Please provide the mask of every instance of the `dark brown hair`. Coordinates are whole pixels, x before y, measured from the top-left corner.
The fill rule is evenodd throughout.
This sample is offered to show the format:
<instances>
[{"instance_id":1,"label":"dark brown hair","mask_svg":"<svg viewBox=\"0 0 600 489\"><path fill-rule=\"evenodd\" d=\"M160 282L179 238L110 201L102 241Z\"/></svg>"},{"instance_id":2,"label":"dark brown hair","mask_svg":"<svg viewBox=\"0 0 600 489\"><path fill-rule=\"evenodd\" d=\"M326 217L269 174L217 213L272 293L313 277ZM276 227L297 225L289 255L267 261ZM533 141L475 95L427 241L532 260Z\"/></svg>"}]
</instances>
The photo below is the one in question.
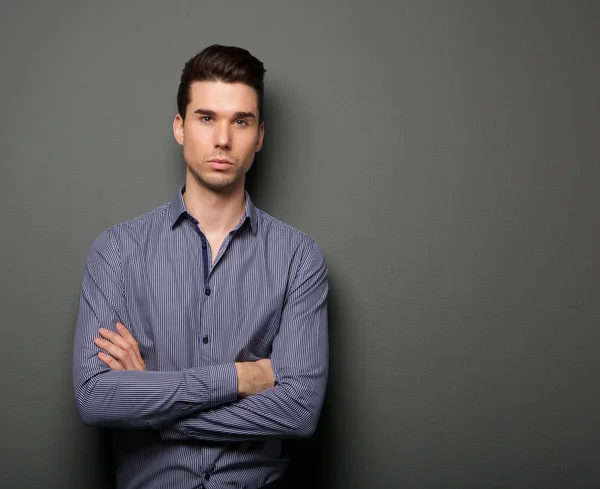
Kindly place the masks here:
<instances>
[{"instance_id":1,"label":"dark brown hair","mask_svg":"<svg viewBox=\"0 0 600 489\"><path fill-rule=\"evenodd\" d=\"M247 50L237 47L214 44L206 48L187 61L183 69L177 96L177 107L181 118L185 120L186 111L190 100L190 88L193 82L200 81L221 81L227 83L243 83L255 89L258 97L259 123L262 122L263 111L264 79L265 70L262 62L252 55Z\"/></svg>"}]
</instances>

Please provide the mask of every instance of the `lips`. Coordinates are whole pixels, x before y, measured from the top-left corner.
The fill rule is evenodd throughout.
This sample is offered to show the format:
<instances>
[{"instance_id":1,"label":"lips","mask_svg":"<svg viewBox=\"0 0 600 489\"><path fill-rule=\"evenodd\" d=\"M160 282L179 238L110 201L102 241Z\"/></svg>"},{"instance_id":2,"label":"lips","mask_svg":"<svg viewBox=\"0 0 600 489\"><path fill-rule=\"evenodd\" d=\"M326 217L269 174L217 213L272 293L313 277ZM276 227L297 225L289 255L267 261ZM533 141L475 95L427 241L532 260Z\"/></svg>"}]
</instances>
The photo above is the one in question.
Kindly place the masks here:
<instances>
[{"instance_id":1,"label":"lips","mask_svg":"<svg viewBox=\"0 0 600 489\"><path fill-rule=\"evenodd\" d=\"M232 167L233 165L230 161L226 159L216 158L208 161L212 168L216 170L226 170Z\"/></svg>"}]
</instances>

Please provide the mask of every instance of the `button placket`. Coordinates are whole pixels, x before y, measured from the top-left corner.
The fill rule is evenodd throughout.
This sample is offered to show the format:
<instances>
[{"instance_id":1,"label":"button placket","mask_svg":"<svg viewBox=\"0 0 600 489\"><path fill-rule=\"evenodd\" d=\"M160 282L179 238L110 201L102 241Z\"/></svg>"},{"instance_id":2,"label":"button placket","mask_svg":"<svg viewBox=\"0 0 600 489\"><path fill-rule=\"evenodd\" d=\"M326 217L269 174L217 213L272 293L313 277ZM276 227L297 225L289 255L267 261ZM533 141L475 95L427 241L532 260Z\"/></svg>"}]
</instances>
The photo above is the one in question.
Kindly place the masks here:
<instances>
[{"instance_id":1,"label":"button placket","mask_svg":"<svg viewBox=\"0 0 600 489\"><path fill-rule=\"evenodd\" d=\"M199 327L199 333L201 334L205 332L207 328L205 319L207 315L207 309L210 310L212 304L208 300L208 296L210 296L212 291L209 285L209 275L210 277L209 266L210 262L209 257L209 245L205 236L199 228L195 226L201 240L201 250L204 282L203 285L206 298L203 302L201 309L201 315ZM209 336L205 334L201 339L202 345L207 345L209 342Z\"/></svg>"}]
</instances>

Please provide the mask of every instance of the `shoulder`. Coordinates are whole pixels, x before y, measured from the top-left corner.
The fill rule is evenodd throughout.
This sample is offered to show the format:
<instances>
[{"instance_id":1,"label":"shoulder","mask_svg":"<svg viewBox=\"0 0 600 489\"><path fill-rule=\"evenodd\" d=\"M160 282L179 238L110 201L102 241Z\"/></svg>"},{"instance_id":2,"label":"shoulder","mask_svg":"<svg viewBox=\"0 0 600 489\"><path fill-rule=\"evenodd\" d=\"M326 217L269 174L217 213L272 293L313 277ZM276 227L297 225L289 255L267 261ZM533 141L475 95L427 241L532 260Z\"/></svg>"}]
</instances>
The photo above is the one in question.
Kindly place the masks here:
<instances>
[{"instance_id":1,"label":"shoulder","mask_svg":"<svg viewBox=\"0 0 600 489\"><path fill-rule=\"evenodd\" d=\"M281 244L288 242L291 244L295 244L309 246L316 246L316 242L308 235L304 232L272 216L266 212L260 209L256 209L259 217L259 230L271 239L277 239L282 240Z\"/></svg>"},{"instance_id":2,"label":"shoulder","mask_svg":"<svg viewBox=\"0 0 600 489\"><path fill-rule=\"evenodd\" d=\"M111 251L119 254L119 250L123 244L139 243L145 241L150 234L158 228L162 228L166 223L168 226L168 212L170 204L167 203L134 218L112 226L104 230L95 240L92 246L92 251Z\"/></svg>"},{"instance_id":3,"label":"shoulder","mask_svg":"<svg viewBox=\"0 0 600 489\"><path fill-rule=\"evenodd\" d=\"M272 216L261 209L256 209L259 216L259 232L263 233L264 238L271 247L276 247L279 249L285 249L298 261L298 265L307 261L317 262L326 267L325 259L316 241L310 236L304 232Z\"/></svg>"},{"instance_id":4,"label":"shoulder","mask_svg":"<svg viewBox=\"0 0 600 489\"><path fill-rule=\"evenodd\" d=\"M157 224L161 224L166 220L168 220L168 211L171 204L167 203L160 206L130 220L117 224L106 230L114 234L137 232L143 232Z\"/></svg>"}]
</instances>

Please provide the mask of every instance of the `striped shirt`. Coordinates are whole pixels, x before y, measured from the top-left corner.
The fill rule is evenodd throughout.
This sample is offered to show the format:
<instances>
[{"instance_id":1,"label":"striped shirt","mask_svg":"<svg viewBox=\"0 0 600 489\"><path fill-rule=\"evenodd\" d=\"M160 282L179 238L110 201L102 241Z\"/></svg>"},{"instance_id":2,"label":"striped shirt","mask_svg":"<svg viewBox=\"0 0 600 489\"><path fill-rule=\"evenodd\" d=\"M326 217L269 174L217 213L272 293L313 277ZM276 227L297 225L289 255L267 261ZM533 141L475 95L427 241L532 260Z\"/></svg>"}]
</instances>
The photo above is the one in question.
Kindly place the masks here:
<instances>
[{"instance_id":1,"label":"striped shirt","mask_svg":"<svg viewBox=\"0 0 600 489\"><path fill-rule=\"evenodd\" d=\"M184 206L182 186L173 201L135 219L110 228L96 239L87 257L74 342L73 376L75 397L80 415L86 425L112 428L116 459L117 485L118 489L159 488L256 488L280 478L287 463L281 455L281 439L311 436L316 426L326 390L328 363L327 304L327 267L322 254L313 239L256 208L247 194L244 216L226 238L213 261L209 242ZM116 322L124 323L137 341L148 371L112 370L97 358L99 350L93 341L101 327L116 331ZM270 357L275 375L275 387L250 397L238 398L235 362L251 361Z\"/></svg>"}]
</instances>

